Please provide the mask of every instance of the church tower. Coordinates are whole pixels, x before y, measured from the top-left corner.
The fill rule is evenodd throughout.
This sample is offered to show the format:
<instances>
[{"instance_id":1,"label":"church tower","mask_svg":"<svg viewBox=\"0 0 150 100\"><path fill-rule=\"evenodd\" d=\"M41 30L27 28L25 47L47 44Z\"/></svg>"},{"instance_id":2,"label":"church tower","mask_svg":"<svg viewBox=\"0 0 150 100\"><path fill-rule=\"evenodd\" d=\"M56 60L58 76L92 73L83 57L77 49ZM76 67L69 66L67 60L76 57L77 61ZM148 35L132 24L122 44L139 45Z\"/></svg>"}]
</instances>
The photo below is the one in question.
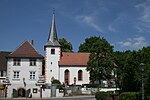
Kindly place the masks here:
<instances>
[{"instance_id":1,"label":"church tower","mask_svg":"<svg viewBox=\"0 0 150 100\"><path fill-rule=\"evenodd\" d=\"M44 47L45 53L45 77L46 83L51 83L52 80L55 79L59 80L59 64L61 53L61 46L58 41L57 33L55 23L55 13L53 12L52 20L49 34L47 43L46 44Z\"/></svg>"}]
</instances>

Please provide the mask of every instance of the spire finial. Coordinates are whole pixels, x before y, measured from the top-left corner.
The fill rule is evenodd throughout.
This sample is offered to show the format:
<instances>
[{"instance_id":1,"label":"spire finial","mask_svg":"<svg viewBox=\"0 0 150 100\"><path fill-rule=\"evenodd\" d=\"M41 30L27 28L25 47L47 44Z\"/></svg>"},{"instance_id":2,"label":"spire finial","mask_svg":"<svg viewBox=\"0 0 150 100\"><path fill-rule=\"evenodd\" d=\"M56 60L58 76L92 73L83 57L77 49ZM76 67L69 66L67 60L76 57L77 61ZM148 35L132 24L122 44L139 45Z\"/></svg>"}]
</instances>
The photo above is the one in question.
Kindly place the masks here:
<instances>
[{"instance_id":1,"label":"spire finial","mask_svg":"<svg viewBox=\"0 0 150 100\"><path fill-rule=\"evenodd\" d=\"M53 14L55 14L55 8L53 8Z\"/></svg>"}]
</instances>

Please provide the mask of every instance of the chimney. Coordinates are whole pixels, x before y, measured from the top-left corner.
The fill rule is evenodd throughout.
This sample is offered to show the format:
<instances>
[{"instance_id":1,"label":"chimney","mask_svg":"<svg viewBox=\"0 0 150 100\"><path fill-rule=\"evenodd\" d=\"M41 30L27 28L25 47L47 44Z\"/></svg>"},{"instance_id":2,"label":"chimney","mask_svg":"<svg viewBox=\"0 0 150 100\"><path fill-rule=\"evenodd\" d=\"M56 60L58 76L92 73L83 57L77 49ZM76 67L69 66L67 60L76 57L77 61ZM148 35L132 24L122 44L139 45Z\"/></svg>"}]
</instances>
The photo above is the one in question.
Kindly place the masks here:
<instances>
[{"instance_id":1,"label":"chimney","mask_svg":"<svg viewBox=\"0 0 150 100\"><path fill-rule=\"evenodd\" d=\"M32 40L31 43L34 47L34 40Z\"/></svg>"}]
</instances>

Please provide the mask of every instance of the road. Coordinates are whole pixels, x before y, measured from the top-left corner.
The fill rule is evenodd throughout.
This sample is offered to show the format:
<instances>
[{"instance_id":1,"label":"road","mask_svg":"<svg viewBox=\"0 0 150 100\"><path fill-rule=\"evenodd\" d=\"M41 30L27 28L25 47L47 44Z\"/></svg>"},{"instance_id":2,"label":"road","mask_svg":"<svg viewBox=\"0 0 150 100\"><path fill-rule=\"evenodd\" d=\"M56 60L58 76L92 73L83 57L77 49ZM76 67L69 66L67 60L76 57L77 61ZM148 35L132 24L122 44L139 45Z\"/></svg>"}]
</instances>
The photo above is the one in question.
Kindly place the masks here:
<instances>
[{"instance_id":1,"label":"road","mask_svg":"<svg viewBox=\"0 0 150 100\"><path fill-rule=\"evenodd\" d=\"M96 100L94 96L74 96L72 97L65 97L57 98L59 97L53 98L45 98L47 99L41 98L43 99L37 98L26 98L28 99L24 98L12 98L14 99L10 98L12 99L6 98L2 98L4 99L0 98L0 100Z\"/></svg>"}]
</instances>

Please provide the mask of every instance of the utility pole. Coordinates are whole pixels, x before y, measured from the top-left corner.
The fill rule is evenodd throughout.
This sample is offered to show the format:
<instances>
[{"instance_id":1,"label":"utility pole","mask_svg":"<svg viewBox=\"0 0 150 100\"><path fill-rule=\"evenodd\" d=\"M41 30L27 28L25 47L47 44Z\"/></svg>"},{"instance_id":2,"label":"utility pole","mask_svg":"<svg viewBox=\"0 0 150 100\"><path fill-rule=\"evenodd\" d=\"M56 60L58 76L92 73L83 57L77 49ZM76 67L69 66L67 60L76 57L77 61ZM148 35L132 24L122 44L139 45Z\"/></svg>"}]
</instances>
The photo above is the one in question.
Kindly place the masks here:
<instances>
[{"instance_id":1,"label":"utility pole","mask_svg":"<svg viewBox=\"0 0 150 100\"><path fill-rule=\"evenodd\" d=\"M144 65L146 64L142 63L140 64L141 68L141 73L142 79L141 77L142 83L142 100L144 100Z\"/></svg>"}]
</instances>

